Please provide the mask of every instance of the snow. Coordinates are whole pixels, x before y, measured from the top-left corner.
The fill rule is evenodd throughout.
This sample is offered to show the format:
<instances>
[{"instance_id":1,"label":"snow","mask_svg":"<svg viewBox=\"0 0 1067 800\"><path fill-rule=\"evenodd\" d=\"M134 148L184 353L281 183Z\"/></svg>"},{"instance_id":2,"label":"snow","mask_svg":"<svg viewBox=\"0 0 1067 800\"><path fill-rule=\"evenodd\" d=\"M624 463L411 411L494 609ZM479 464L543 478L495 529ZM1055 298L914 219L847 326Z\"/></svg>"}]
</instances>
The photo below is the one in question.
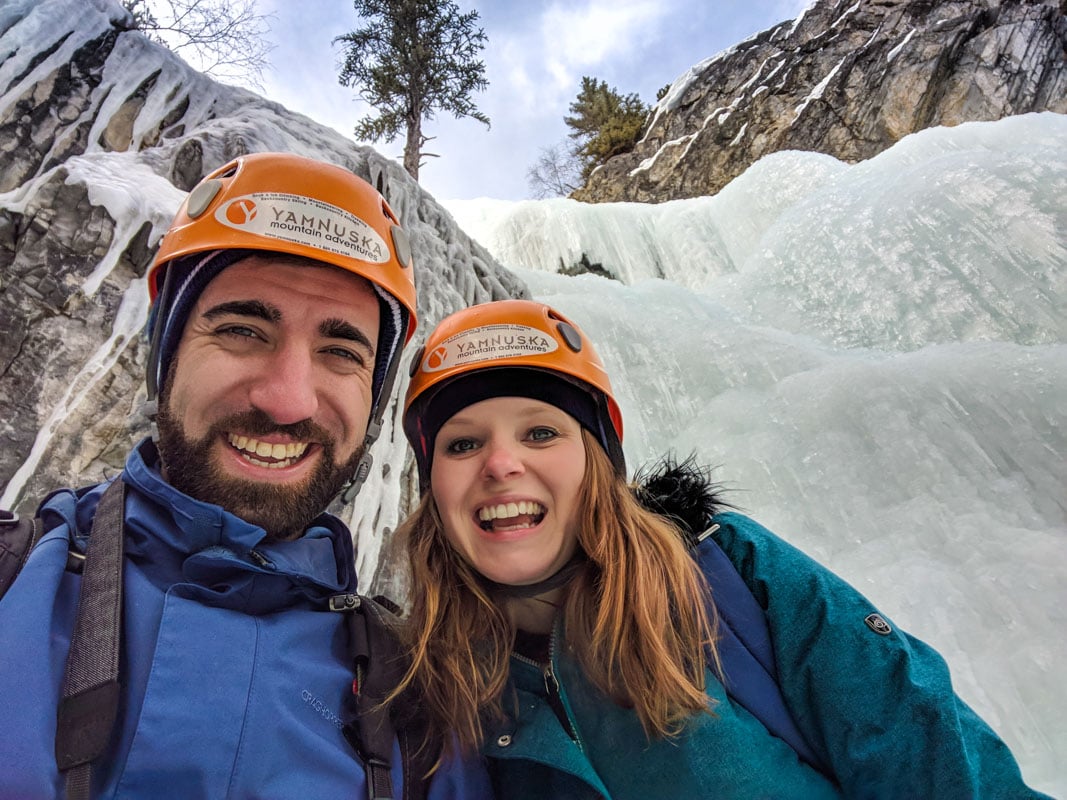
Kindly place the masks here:
<instances>
[{"instance_id":1,"label":"snow","mask_svg":"<svg viewBox=\"0 0 1067 800\"><path fill-rule=\"evenodd\" d=\"M71 158L63 165L68 172L66 182L83 184L93 205L105 208L116 223L113 245L81 287L87 298L95 295L101 284L114 267L130 242L146 221L151 223L155 232L159 234L169 226L173 213L186 195L169 182L138 162L131 153L108 153L89 158ZM147 319L147 307L145 307L141 323Z\"/></svg>"},{"instance_id":2,"label":"snow","mask_svg":"<svg viewBox=\"0 0 1067 800\"><path fill-rule=\"evenodd\" d=\"M730 146L734 146L740 143L744 137L747 130L748 123L746 121L742 126L734 138L730 143Z\"/></svg>"},{"instance_id":3,"label":"snow","mask_svg":"<svg viewBox=\"0 0 1067 800\"><path fill-rule=\"evenodd\" d=\"M709 67L719 61L727 58L751 44L760 34L755 34L744 41L723 50L691 67L684 73L673 81L665 94L652 108L653 116L652 121L647 125L645 137L655 129L657 120L661 114L675 110L680 106L685 95L691 86L699 80ZM755 74L758 75L762 68L762 64Z\"/></svg>"},{"instance_id":4,"label":"snow","mask_svg":"<svg viewBox=\"0 0 1067 800\"><path fill-rule=\"evenodd\" d=\"M794 121L799 118L811 101L821 98L826 88L835 76L847 59L842 58L831 70L801 102L795 109Z\"/></svg>"},{"instance_id":5,"label":"snow","mask_svg":"<svg viewBox=\"0 0 1067 800\"><path fill-rule=\"evenodd\" d=\"M665 452L697 453L745 510L853 583L898 625L935 646L951 665L957 691L1009 742L1031 787L1067 797L1067 690L1061 676L1067 650L1067 261L1067 116L1038 114L916 133L874 159L851 166L813 153L779 153L761 160L714 197L652 205L482 201L448 203L459 224L523 277L535 297L555 305L587 330L608 366L625 421L625 449L631 469ZM584 253L622 280L552 274Z\"/></svg>"},{"instance_id":6,"label":"snow","mask_svg":"<svg viewBox=\"0 0 1067 800\"><path fill-rule=\"evenodd\" d=\"M653 155L641 161L639 165L630 171L629 174L632 178L642 172L652 169L661 155L671 149L681 147L685 148L683 152L688 152L689 146L699 137L699 131L676 139L668 141L661 145ZM711 117L706 118L702 127L706 126ZM596 169L600 169L599 165Z\"/></svg>"},{"instance_id":7,"label":"snow","mask_svg":"<svg viewBox=\"0 0 1067 800\"><path fill-rule=\"evenodd\" d=\"M911 29L902 41L891 49L887 55L887 62L892 62L898 53L906 47L916 32L916 29Z\"/></svg>"},{"instance_id":8,"label":"snow","mask_svg":"<svg viewBox=\"0 0 1067 800\"><path fill-rule=\"evenodd\" d=\"M819 0L812 0L800 13L793 21L789 30L786 34L786 38L792 37L794 33L798 30L807 13L813 9Z\"/></svg>"},{"instance_id":9,"label":"snow","mask_svg":"<svg viewBox=\"0 0 1067 800\"><path fill-rule=\"evenodd\" d=\"M110 337L91 355L54 406L50 415L39 430L29 455L9 481L0 500L0 507L10 508L24 485L33 473L56 433L71 411L83 401L98 382L107 376L129 342L140 334L145 322L149 305L149 296L146 279L138 278L127 288L119 307Z\"/></svg>"},{"instance_id":10,"label":"snow","mask_svg":"<svg viewBox=\"0 0 1067 800\"><path fill-rule=\"evenodd\" d=\"M860 2L857 2L848 9L835 20L833 22L830 27L835 28L845 21L847 18L860 8Z\"/></svg>"}]
</instances>

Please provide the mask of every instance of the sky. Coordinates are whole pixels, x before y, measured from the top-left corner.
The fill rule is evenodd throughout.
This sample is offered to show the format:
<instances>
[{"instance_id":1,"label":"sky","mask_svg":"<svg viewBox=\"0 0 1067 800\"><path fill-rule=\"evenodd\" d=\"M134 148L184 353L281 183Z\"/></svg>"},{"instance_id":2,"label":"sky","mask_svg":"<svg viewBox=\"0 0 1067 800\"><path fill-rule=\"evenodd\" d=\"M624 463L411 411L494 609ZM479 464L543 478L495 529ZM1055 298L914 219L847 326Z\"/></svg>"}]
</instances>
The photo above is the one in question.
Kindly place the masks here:
<instances>
[{"instance_id":1,"label":"sky","mask_svg":"<svg viewBox=\"0 0 1067 800\"><path fill-rule=\"evenodd\" d=\"M490 129L470 118L456 120L449 114L424 123L424 134L434 137L424 149L439 156L425 159L419 183L439 200L489 198L516 200L532 197L526 174L542 149L567 140L564 119L585 75L603 80L622 94L636 93L647 105L655 102L657 91L683 74L689 67L779 22L797 17L810 0L567 0L561 2L457 1L460 11L476 10L488 39L483 54L489 88L473 97L479 109L491 119ZM272 65L262 80L263 95L351 137L356 121L371 111L353 89L339 85L337 75L342 52L332 39L360 26L353 4L345 0L260 0L261 11L272 15ZM369 143L386 156L402 158L403 138Z\"/></svg>"}]
</instances>

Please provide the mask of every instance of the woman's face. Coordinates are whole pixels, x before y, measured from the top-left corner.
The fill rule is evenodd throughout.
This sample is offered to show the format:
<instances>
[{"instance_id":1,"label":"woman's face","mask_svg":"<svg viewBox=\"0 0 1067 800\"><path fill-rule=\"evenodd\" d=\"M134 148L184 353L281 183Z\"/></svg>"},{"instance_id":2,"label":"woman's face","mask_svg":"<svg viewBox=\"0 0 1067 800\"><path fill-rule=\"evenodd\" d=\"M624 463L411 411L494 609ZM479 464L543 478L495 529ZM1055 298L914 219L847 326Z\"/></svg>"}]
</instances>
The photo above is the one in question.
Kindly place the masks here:
<instances>
[{"instance_id":1,"label":"woman's face","mask_svg":"<svg viewBox=\"0 0 1067 800\"><path fill-rule=\"evenodd\" d=\"M571 558L577 546L578 520L577 498L586 467L585 449L579 423L565 412L545 402L521 397L497 397L472 404L451 417L436 434L430 483L448 541L474 569L492 581L512 585L528 585L550 577Z\"/></svg>"}]
</instances>

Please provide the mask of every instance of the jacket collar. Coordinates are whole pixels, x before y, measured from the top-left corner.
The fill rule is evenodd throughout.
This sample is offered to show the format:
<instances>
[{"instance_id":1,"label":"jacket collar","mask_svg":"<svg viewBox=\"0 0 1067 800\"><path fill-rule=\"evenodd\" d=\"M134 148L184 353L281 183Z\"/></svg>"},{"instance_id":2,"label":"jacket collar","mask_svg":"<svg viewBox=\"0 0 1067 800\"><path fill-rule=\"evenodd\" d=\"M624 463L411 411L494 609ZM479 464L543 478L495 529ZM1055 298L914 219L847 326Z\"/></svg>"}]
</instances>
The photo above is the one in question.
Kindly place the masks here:
<instances>
[{"instance_id":1,"label":"jacket collar","mask_svg":"<svg viewBox=\"0 0 1067 800\"><path fill-rule=\"evenodd\" d=\"M298 540L268 543L265 531L216 506L195 500L170 486L160 475L158 453L153 442L146 438L129 454L122 479L128 484L126 511L126 551L129 558L140 565L153 583L182 585L179 593L209 604L255 613L266 613L296 604L321 605L334 593L355 591L354 555L350 533L341 521L328 514L319 515Z\"/></svg>"}]
</instances>

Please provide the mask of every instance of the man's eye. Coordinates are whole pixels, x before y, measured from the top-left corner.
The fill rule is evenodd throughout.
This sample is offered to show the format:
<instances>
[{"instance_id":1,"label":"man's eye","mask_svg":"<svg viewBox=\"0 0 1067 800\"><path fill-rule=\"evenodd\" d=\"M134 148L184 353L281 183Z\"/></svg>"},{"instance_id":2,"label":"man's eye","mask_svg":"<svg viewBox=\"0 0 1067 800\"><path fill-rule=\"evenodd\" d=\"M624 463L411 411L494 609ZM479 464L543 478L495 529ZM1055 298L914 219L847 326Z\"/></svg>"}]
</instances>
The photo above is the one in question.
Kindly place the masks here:
<instances>
[{"instance_id":1,"label":"man's eye","mask_svg":"<svg viewBox=\"0 0 1067 800\"><path fill-rule=\"evenodd\" d=\"M350 361L357 365L362 366L365 362L364 358L360 354L345 348L337 347L327 349L326 352L332 355L345 360Z\"/></svg>"},{"instance_id":2,"label":"man's eye","mask_svg":"<svg viewBox=\"0 0 1067 800\"><path fill-rule=\"evenodd\" d=\"M539 426L539 427L532 428L528 434L529 439L536 442L542 442L552 440L560 434L554 429L549 427Z\"/></svg>"},{"instance_id":3,"label":"man's eye","mask_svg":"<svg viewBox=\"0 0 1067 800\"><path fill-rule=\"evenodd\" d=\"M228 325L219 328L216 332L219 335L233 336L247 338L260 338L258 332L250 327L242 325Z\"/></svg>"},{"instance_id":4,"label":"man's eye","mask_svg":"<svg viewBox=\"0 0 1067 800\"><path fill-rule=\"evenodd\" d=\"M462 454L470 452L477 448L476 440L469 438L459 438L450 441L446 446L446 452L452 454Z\"/></svg>"}]
</instances>

